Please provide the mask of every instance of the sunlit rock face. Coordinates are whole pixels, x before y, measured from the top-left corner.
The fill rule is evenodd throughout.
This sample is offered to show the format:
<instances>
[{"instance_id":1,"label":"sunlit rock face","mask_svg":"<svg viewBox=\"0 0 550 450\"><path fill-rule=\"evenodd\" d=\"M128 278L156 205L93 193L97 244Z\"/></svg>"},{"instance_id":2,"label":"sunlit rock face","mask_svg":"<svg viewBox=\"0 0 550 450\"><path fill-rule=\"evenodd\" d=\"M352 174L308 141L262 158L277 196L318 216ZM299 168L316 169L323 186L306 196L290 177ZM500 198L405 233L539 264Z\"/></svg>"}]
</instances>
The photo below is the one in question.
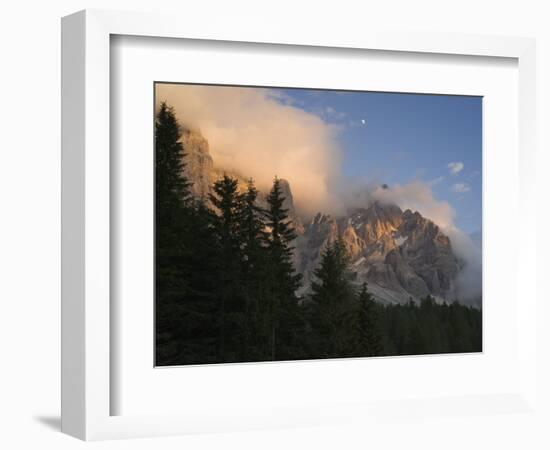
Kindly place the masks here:
<instances>
[{"instance_id":1,"label":"sunlit rock face","mask_svg":"<svg viewBox=\"0 0 550 450\"><path fill-rule=\"evenodd\" d=\"M303 235L298 238L296 259L298 270L304 274L304 279L309 282L318 263L324 247L338 237L343 241L351 260L351 269L356 283L368 282L371 290L379 300L393 303L419 299L430 294L442 299L451 300L454 294L453 281L459 271L459 262L453 253L449 238L442 233L437 225L417 213L409 210L403 211L395 205L384 205L374 201L369 207L353 209L347 216L335 219L319 214L305 227Z\"/></svg>"},{"instance_id":2,"label":"sunlit rock face","mask_svg":"<svg viewBox=\"0 0 550 450\"><path fill-rule=\"evenodd\" d=\"M191 189L194 196L200 198L206 198L211 188L212 183L215 179L215 174L213 160L210 154L208 142L200 133L188 130L184 130L181 139L184 149L186 166L183 173L192 181Z\"/></svg>"},{"instance_id":3,"label":"sunlit rock face","mask_svg":"<svg viewBox=\"0 0 550 450\"><path fill-rule=\"evenodd\" d=\"M295 268L303 275L303 286L299 292L306 295L325 246L337 239L342 239L350 258L350 268L353 274L354 283L368 282L370 290L379 301L393 303L402 303L422 298L429 294L440 300L453 301L456 294L453 283L461 265L452 250L450 240L433 222L410 210L403 211L395 205L376 202L348 211L345 216L335 217L319 212L308 223L303 224L295 207L290 184L286 179L280 179L280 186L285 199L284 207L288 210L289 217L298 235L294 245ZM186 156L185 174L191 182L193 196L207 200L214 182L226 174L238 179L241 192L245 190L249 174L240 174L217 167L211 156L208 141L199 132L185 130L181 139ZM268 191L260 191L258 198L259 206L266 208Z\"/></svg>"}]
</instances>

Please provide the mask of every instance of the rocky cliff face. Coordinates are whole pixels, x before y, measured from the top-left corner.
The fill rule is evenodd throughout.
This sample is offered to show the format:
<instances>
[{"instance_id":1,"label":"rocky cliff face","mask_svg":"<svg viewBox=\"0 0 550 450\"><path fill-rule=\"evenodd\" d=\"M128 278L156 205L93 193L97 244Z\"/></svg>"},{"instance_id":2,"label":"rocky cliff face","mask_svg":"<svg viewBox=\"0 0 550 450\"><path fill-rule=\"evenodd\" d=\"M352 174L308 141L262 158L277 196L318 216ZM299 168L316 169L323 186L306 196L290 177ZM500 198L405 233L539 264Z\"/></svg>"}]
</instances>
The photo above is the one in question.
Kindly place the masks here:
<instances>
[{"instance_id":1,"label":"rocky cliff face","mask_svg":"<svg viewBox=\"0 0 550 450\"><path fill-rule=\"evenodd\" d=\"M394 205L383 205L375 201L370 206L353 210L346 216L338 219L319 214L305 227L304 232L297 240L296 261L298 270L303 274L307 285L311 279L314 269L318 265L324 247L333 240L341 238L351 258L351 266L357 283L368 282L371 290L378 300L393 303L407 302L411 298L418 299L430 294L443 299L451 299L454 294L453 282L459 270L459 262L453 254L449 238L443 234L437 225L421 216L418 212L404 211Z\"/></svg>"},{"instance_id":2,"label":"rocky cliff face","mask_svg":"<svg viewBox=\"0 0 550 450\"><path fill-rule=\"evenodd\" d=\"M453 282L460 268L460 263L453 253L450 241L433 222L410 210L403 211L395 205L385 205L377 202L349 211L347 215L337 218L319 213L304 227L295 209L290 184L282 178L281 185L285 198L285 205L298 235L295 245L295 266L304 278L303 294L307 291L314 271L320 261L322 252L327 244L339 238L343 240L351 259L351 266L356 284L368 281L370 290L379 301L394 303L408 302L410 298L418 299L430 294L442 299L452 300L455 293ZM207 199L213 183L225 173L237 178L241 189L246 189L246 179L243 175L217 168L211 156L208 142L199 132L186 130L181 138L186 154L186 175L192 183L192 192L198 198ZM258 199L260 206L267 206L266 199L268 192L260 192Z\"/></svg>"},{"instance_id":3,"label":"rocky cliff face","mask_svg":"<svg viewBox=\"0 0 550 450\"><path fill-rule=\"evenodd\" d=\"M212 184L215 180L215 172L213 160L210 154L208 141L198 132L188 130L184 130L181 139L184 149L186 166L184 170L185 174L192 182L191 190L194 196L198 198L206 198L210 190Z\"/></svg>"}]
</instances>

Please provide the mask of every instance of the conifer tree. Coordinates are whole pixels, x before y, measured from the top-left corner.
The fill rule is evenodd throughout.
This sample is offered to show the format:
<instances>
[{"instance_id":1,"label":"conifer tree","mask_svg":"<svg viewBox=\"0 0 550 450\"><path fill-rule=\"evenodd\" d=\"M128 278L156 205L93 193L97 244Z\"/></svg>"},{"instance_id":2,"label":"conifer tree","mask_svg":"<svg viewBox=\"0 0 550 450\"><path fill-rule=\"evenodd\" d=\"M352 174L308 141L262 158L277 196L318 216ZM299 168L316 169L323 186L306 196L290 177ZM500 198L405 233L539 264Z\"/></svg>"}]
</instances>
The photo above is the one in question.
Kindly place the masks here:
<instances>
[{"instance_id":1,"label":"conifer tree","mask_svg":"<svg viewBox=\"0 0 550 450\"><path fill-rule=\"evenodd\" d=\"M163 101L156 116L155 127L155 189L157 213L164 219L164 214L170 217L174 211L183 206L187 206L191 199L190 183L184 174L185 164L184 159L185 155L183 145L180 140L182 133L181 128L177 121L173 108Z\"/></svg>"},{"instance_id":2,"label":"conifer tree","mask_svg":"<svg viewBox=\"0 0 550 450\"><path fill-rule=\"evenodd\" d=\"M185 155L183 146L180 140L182 132L175 115L173 108L162 102L156 117L155 128L155 202L156 254L158 266L157 281L162 286L164 282L172 285L181 283L174 271L186 250L185 241L180 238L185 235L185 226L189 223L187 219L190 211L190 184L184 174L185 165L184 160Z\"/></svg>"},{"instance_id":3,"label":"conifer tree","mask_svg":"<svg viewBox=\"0 0 550 450\"><path fill-rule=\"evenodd\" d=\"M261 297L265 264L267 251L263 243L268 239L263 220L265 212L257 203L258 192L252 179L248 179L246 192L241 196L241 204L240 219L242 240L243 266L242 270L245 307L244 352L247 356L247 360L262 359L262 345L259 338L262 334L263 305Z\"/></svg>"},{"instance_id":4,"label":"conifer tree","mask_svg":"<svg viewBox=\"0 0 550 450\"><path fill-rule=\"evenodd\" d=\"M209 197L212 204L216 210L213 216L213 223L214 237L220 250L220 278L218 286L219 292L219 312L220 346L219 351L221 360L228 362L242 360L243 341L245 322L245 305L242 286L243 250L244 244L242 240L242 197L238 190L238 180L225 174L221 179L214 183L213 192Z\"/></svg>"},{"instance_id":5,"label":"conifer tree","mask_svg":"<svg viewBox=\"0 0 550 450\"><path fill-rule=\"evenodd\" d=\"M155 283L156 348L155 357L157 365L167 365L215 362L217 357L217 329L214 321L216 300L214 287L217 281L219 272L217 262L219 258L218 251L212 238L211 213L203 203L193 201L190 189L191 185L185 175L185 153L181 140L181 130L172 107L163 102L160 106L156 117L155 128L155 258L156 262Z\"/></svg>"},{"instance_id":6,"label":"conifer tree","mask_svg":"<svg viewBox=\"0 0 550 450\"><path fill-rule=\"evenodd\" d=\"M241 204L241 197L238 191L238 182L236 179L224 174L222 178L216 181L213 186L213 194L209 194L209 198L217 213L215 216L214 225L221 246L228 255L236 255L240 256L240 224Z\"/></svg>"},{"instance_id":7,"label":"conifer tree","mask_svg":"<svg viewBox=\"0 0 550 450\"><path fill-rule=\"evenodd\" d=\"M296 293L301 284L301 275L296 273L293 262L293 242L297 236L288 215L288 209L284 208L285 198L281 189L280 181L276 176L271 190L267 199L268 207L265 214L267 231L266 246L267 254L265 278L264 280L266 284L265 295L269 310L267 315L269 351L268 359L291 359L298 351L298 336L299 330L302 325Z\"/></svg>"},{"instance_id":8,"label":"conifer tree","mask_svg":"<svg viewBox=\"0 0 550 450\"><path fill-rule=\"evenodd\" d=\"M310 308L311 312L311 324L315 337L313 346L316 357L335 357L350 356L353 352L353 304L355 296L348 269L349 259L343 242L339 239L330 244L324 249L319 266L314 272L315 277L311 284Z\"/></svg>"},{"instance_id":9,"label":"conifer tree","mask_svg":"<svg viewBox=\"0 0 550 450\"><path fill-rule=\"evenodd\" d=\"M266 214L266 225L269 231L267 238L267 245L272 261L278 265L278 269L279 281L284 282L280 289L284 289L290 294L294 294L301 284L301 275L295 272L292 259L293 255L293 243L297 236L288 215L288 209L284 208L285 197L283 195L280 184L280 179L275 177L271 191L267 199L268 207Z\"/></svg>"},{"instance_id":10,"label":"conifer tree","mask_svg":"<svg viewBox=\"0 0 550 450\"><path fill-rule=\"evenodd\" d=\"M219 312L219 292L218 287L223 268L221 264L220 249L214 237L212 226L212 211L206 206L204 202L199 200L194 203L194 207L190 209L189 222L185 236L180 237L187 242L189 252L185 255L184 268L178 275L186 281L187 288L184 297L179 299L180 308L185 312L184 318L179 321L178 335L180 342L180 352L177 364L197 364L219 362L219 323L217 319Z\"/></svg>"},{"instance_id":11,"label":"conifer tree","mask_svg":"<svg viewBox=\"0 0 550 450\"><path fill-rule=\"evenodd\" d=\"M361 290L358 297L358 306L356 323L357 329L357 356L377 356L382 354L382 341L378 319L377 306L372 296L367 288L367 283L363 283Z\"/></svg>"},{"instance_id":12,"label":"conifer tree","mask_svg":"<svg viewBox=\"0 0 550 450\"><path fill-rule=\"evenodd\" d=\"M156 325L157 364L172 363L180 355L179 335L178 330L185 314L182 308L181 300L186 294L188 286L187 279L182 275L185 270L185 260L190 251L185 239L188 223L190 194L189 183L184 174L184 150L181 141L181 130L172 107L163 102L160 106L155 123L155 231L156 271L155 284L157 320Z\"/></svg>"},{"instance_id":13,"label":"conifer tree","mask_svg":"<svg viewBox=\"0 0 550 450\"><path fill-rule=\"evenodd\" d=\"M353 292L350 282L350 274L348 270L349 260L344 244L339 238L333 242L328 244L323 252L319 266L314 272L315 278L311 284L311 288L313 293L312 299L320 305L338 304L340 299L344 297L348 298L349 294Z\"/></svg>"},{"instance_id":14,"label":"conifer tree","mask_svg":"<svg viewBox=\"0 0 550 450\"><path fill-rule=\"evenodd\" d=\"M247 187L246 191L241 197L241 206L240 217L244 259L244 270L249 277L258 276L257 272L261 266L264 249L262 243L266 241L267 235L263 218L266 212L257 204L258 192L255 186L252 178L247 181Z\"/></svg>"}]
</instances>

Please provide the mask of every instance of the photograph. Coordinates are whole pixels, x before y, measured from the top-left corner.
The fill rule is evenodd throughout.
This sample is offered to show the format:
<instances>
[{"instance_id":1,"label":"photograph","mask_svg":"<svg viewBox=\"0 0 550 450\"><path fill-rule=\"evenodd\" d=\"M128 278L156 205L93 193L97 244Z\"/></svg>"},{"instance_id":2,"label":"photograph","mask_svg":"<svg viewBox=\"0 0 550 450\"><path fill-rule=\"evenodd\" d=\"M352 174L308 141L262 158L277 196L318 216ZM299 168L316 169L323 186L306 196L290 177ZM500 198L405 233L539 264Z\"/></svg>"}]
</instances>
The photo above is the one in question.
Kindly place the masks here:
<instances>
[{"instance_id":1,"label":"photograph","mask_svg":"<svg viewBox=\"0 0 550 450\"><path fill-rule=\"evenodd\" d=\"M173 81L154 83L154 287L155 367L212 364L471 353L482 352L483 96L318 89L314 88L193 84Z\"/></svg>"}]
</instances>

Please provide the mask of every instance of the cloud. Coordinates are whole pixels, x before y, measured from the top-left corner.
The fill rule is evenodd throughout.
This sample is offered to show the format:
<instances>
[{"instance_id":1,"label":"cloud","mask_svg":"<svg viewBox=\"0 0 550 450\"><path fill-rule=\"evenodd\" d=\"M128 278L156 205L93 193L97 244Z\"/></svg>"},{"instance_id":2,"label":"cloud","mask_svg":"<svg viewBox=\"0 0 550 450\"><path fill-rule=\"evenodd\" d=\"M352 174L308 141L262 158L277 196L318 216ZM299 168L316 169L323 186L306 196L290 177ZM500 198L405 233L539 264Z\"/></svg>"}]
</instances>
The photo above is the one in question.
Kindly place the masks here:
<instances>
[{"instance_id":1,"label":"cloud","mask_svg":"<svg viewBox=\"0 0 550 450\"><path fill-rule=\"evenodd\" d=\"M332 126L342 127L344 125L343 121L347 118L347 114L345 112L336 110L333 106L328 105L326 106L317 106L306 111L315 115L328 124ZM296 103L292 103L293 106L297 106L304 107L303 102L302 104Z\"/></svg>"},{"instance_id":2,"label":"cloud","mask_svg":"<svg viewBox=\"0 0 550 450\"><path fill-rule=\"evenodd\" d=\"M199 130L208 140L215 165L255 179L259 189L268 190L275 175L290 182L297 207L306 215L331 209L337 201L329 184L337 182L340 172L341 151L336 140L338 128L328 123L317 115L305 111L294 105L291 99L277 91L266 89L213 86L158 84L156 94L157 102L165 101L174 107L178 121L187 128Z\"/></svg>"},{"instance_id":3,"label":"cloud","mask_svg":"<svg viewBox=\"0 0 550 450\"><path fill-rule=\"evenodd\" d=\"M425 217L430 219L442 228L448 228L454 226L455 212L448 202L437 200L434 196L431 189L431 185L422 181L414 181L403 185L397 184L385 189L378 187L372 191L373 198L384 203L392 203L396 204L402 209L410 209L413 211L417 211Z\"/></svg>"},{"instance_id":4,"label":"cloud","mask_svg":"<svg viewBox=\"0 0 550 450\"><path fill-rule=\"evenodd\" d=\"M474 243L471 237L467 235L454 226L443 230L451 241L452 248L454 253L462 262L463 266L454 281L457 294L462 302L477 304L477 306L482 306L478 303L482 295L482 251L480 247Z\"/></svg>"},{"instance_id":5,"label":"cloud","mask_svg":"<svg viewBox=\"0 0 550 450\"><path fill-rule=\"evenodd\" d=\"M267 95L271 98L276 100L283 104L295 106L303 106L304 102L295 98L281 90L267 90Z\"/></svg>"},{"instance_id":6,"label":"cloud","mask_svg":"<svg viewBox=\"0 0 550 450\"><path fill-rule=\"evenodd\" d=\"M451 175L456 175L461 172L464 168L464 164L461 162L450 162L447 166Z\"/></svg>"},{"instance_id":7,"label":"cloud","mask_svg":"<svg viewBox=\"0 0 550 450\"><path fill-rule=\"evenodd\" d=\"M456 193L464 193L469 192L471 188L470 187L468 184L464 183L456 183L451 186L451 190Z\"/></svg>"},{"instance_id":8,"label":"cloud","mask_svg":"<svg viewBox=\"0 0 550 450\"><path fill-rule=\"evenodd\" d=\"M429 185L433 187L439 184L443 181L444 181L445 177L441 176L436 178L428 182Z\"/></svg>"}]
</instances>

